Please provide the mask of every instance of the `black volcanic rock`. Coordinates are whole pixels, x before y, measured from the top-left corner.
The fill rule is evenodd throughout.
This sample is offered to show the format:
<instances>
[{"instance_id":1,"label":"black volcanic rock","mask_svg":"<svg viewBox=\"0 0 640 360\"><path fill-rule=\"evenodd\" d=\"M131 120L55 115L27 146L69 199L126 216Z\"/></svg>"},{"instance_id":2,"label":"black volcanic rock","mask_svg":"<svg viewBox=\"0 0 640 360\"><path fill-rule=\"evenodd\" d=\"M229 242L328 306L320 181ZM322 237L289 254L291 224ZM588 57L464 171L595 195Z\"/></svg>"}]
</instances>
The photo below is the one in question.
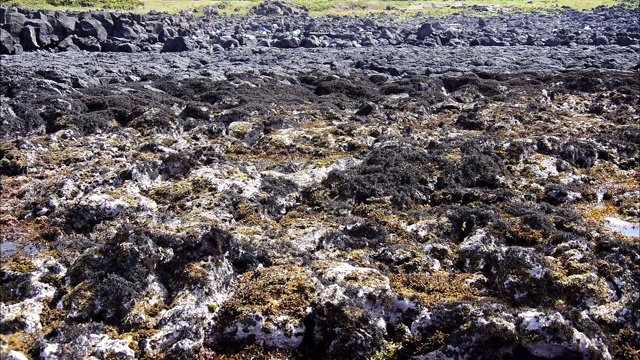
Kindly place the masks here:
<instances>
[{"instance_id":1,"label":"black volcanic rock","mask_svg":"<svg viewBox=\"0 0 640 360\"><path fill-rule=\"evenodd\" d=\"M100 41L107 40L108 34L106 30L100 21L92 18L85 18L79 22L76 28L76 34L81 37L94 37Z\"/></svg>"},{"instance_id":2,"label":"black volcanic rock","mask_svg":"<svg viewBox=\"0 0 640 360\"><path fill-rule=\"evenodd\" d=\"M32 26L28 25L22 28L20 35L20 43L24 49L28 51L32 50L36 50L40 48L37 38L37 34L36 29Z\"/></svg>"},{"instance_id":3,"label":"black volcanic rock","mask_svg":"<svg viewBox=\"0 0 640 360\"><path fill-rule=\"evenodd\" d=\"M81 50L93 52L98 52L102 49L99 40L94 37L80 37L74 36L72 38L75 45Z\"/></svg>"},{"instance_id":4,"label":"black volcanic rock","mask_svg":"<svg viewBox=\"0 0 640 360\"><path fill-rule=\"evenodd\" d=\"M74 39L78 37L76 35L72 35L67 37L62 41L58 44L58 50L61 51L78 51L81 49L75 44Z\"/></svg>"},{"instance_id":5,"label":"black volcanic rock","mask_svg":"<svg viewBox=\"0 0 640 360\"><path fill-rule=\"evenodd\" d=\"M425 23L418 29L417 33L417 37L419 40L423 40L431 35L435 32L431 23Z\"/></svg>"},{"instance_id":6,"label":"black volcanic rock","mask_svg":"<svg viewBox=\"0 0 640 360\"><path fill-rule=\"evenodd\" d=\"M14 39L9 32L4 29L0 29L0 54L7 55L19 53L21 50L21 45L16 43Z\"/></svg>"},{"instance_id":7,"label":"black volcanic rock","mask_svg":"<svg viewBox=\"0 0 640 360\"><path fill-rule=\"evenodd\" d=\"M377 107L374 103L370 102L364 102L366 103L362 104L356 113L356 115L365 116L369 115L374 112L377 108Z\"/></svg>"},{"instance_id":8,"label":"black volcanic rock","mask_svg":"<svg viewBox=\"0 0 640 360\"><path fill-rule=\"evenodd\" d=\"M7 19L7 7L3 6L0 6L0 24L5 24Z\"/></svg>"},{"instance_id":9,"label":"black volcanic rock","mask_svg":"<svg viewBox=\"0 0 640 360\"><path fill-rule=\"evenodd\" d=\"M116 49L118 52L122 52L131 53L140 51L140 49L135 45L131 43L122 43L124 44L119 44Z\"/></svg>"},{"instance_id":10,"label":"black volcanic rock","mask_svg":"<svg viewBox=\"0 0 640 360\"><path fill-rule=\"evenodd\" d=\"M96 11L91 13L91 17L94 19L98 20L100 23L104 28L108 36L109 35L113 35L114 27L114 21L112 16L110 12L104 11ZM96 35L91 35L94 36Z\"/></svg>"},{"instance_id":11,"label":"black volcanic rock","mask_svg":"<svg viewBox=\"0 0 640 360\"><path fill-rule=\"evenodd\" d=\"M194 46L191 40L186 37L178 36L179 37L172 38L166 41L162 48L162 52L180 52L193 50Z\"/></svg>"},{"instance_id":12,"label":"black volcanic rock","mask_svg":"<svg viewBox=\"0 0 640 360\"><path fill-rule=\"evenodd\" d=\"M546 14L500 12L489 6L472 7L483 12L482 28L469 12L436 19L418 16L399 22L387 17L310 19L305 10L283 3L269 3L276 15L220 16L216 10L179 14L103 12L121 32L103 39L75 34L75 20L97 19L99 14L20 10L28 18L19 25L43 50L1 56L0 99L0 174L2 178L0 271L2 358L189 358L432 359L626 358L637 348L640 282L637 278L640 155L639 90L636 13L623 6L582 11L562 9ZM19 38L0 30L1 51L19 53ZM265 47L285 39L300 39L299 47ZM54 27L48 43L38 29L45 20ZM415 31L428 22L434 31L420 41ZM481 38L504 42L503 46L482 46ZM66 27L55 21L63 14L71 19ZM606 37L609 45L593 45L598 36ZM557 39L560 46L543 46L547 39ZM616 45L626 36L631 45Z\"/></svg>"},{"instance_id":13,"label":"black volcanic rock","mask_svg":"<svg viewBox=\"0 0 640 360\"><path fill-rule=\"evenodd\" d=\"M59 32L66 36L70 35L74 33L78 22L77 18L72 16L68 16L61 14L56 19L54 23L55 29Z\"/></svg>"},{"instance_id":14,"label":"black volcanic rock","mask_svg":"<svg viewBox=\"0 0 640 360\"><path fill-rule=\"evenodd\" d=\"M21 9L17 13L13 7L7 13L7 24L2 26L15 37L19 37L22 27L30 20L30 25L44 30L37 35L41 46L52 47L68 35L75 34L81 37L95 37L101 42L110 36L127 40L137 46L143 51L158 51L151 44L158 42L164 43L177 36L188 37L193 41L193 49L208 49L217 44L224 48L243 47L275 47L284 49L330 47L343 48L364 46L409 45L424 47L445 46L514 46L521 44L532 46L565 46L586 45L603 46L609 44L632 46L638 43L637 12L625 6L579 11L564 9L552 17L536 13L494 13L480 20L470 15L457 15L442 19L423 17L408 18L400 22L384 15L374 21L369 18L311 18L306 9L279 2L270 2L259 5L250 13L241 17L221 17L214 12L205 12L204 17L196 19L193 13L185 12L175 15L152 13L143 17L137 14L96 11L84 14L69 12L49 12L49 16L39 12ZM261 19L268 14L286 14L286 21L278 23ZM54 28L52 36L48 26L44 23L50 23ZM597 19L608 17L606 24ZM228 36L239 42L229 41Z\"/></svg>"},{"instance_id":15,"label":"black volcanic rock","mask_svg":"<svg viewBox=\"0 0 640 360\"><path fill-rule=\"evenodd\" d=\"M27 19L26 15L16 12L9 11L6 15L6 22L1 26L6 30L13 36L19 36L23 27L24 23Z\"/></svg>"}]
</instances>

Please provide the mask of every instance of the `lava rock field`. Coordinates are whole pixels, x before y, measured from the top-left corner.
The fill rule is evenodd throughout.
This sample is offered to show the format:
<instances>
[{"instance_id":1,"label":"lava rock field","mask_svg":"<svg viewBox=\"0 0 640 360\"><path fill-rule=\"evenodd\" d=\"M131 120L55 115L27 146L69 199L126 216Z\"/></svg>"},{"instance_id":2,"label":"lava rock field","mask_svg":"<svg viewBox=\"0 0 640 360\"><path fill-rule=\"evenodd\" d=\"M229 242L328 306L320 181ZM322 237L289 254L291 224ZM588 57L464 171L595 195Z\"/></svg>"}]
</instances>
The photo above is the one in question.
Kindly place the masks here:
<instances>
[{"instance_id":1,"label":"lava rock field","mask_svg":"<svg viewBox=\"0 0 640 360\"><path fill-rule=\"evenodd\" d=\"M261 4L245 17L226 17L209 10L203 16L95 12L77 13L7 9L0 10L2 76L0 80L0 231L2 239L0 355L7 359L640 359L640 187L640 95L638 10L624 6L578 11L563 9L550 13L478 13L436 19L420 16L398 21L385 16L357 18L313 18L303 9L274 2Z\"/></svg>"}]
</instances>

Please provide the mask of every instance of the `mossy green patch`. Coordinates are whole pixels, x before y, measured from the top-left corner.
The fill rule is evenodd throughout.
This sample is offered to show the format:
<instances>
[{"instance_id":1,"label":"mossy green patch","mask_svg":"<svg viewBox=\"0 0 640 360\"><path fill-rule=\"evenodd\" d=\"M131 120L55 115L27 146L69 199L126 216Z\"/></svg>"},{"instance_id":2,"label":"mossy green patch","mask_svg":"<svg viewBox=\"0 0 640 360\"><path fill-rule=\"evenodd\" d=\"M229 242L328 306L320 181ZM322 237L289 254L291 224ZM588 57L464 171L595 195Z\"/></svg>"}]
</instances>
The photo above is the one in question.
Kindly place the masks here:
<instances>
[{"instance_id":1,"label":"mossy green patch","mask_svg":"<svg viewBox=\"0 0 640 360\"><path fill-rule=\"evenodd\" d=\"M29 259L25 257L20 256L16 256L5 264L3 267L8 270L23 273L29 273L34 272L37 268L35 264Z\"/></svg>"},{"instance_id":2,"label":"mossy green patch","mask_svg":"<svg viewBox=\"0 0 640 360\"><path fill-rule=\"evenodd\" d=\"M400 351L403 346L401 343L392 342L388 342L383 345L382 349L375 354L370 360L392 360L400 358Z\"/></svg>"}]
</instances>

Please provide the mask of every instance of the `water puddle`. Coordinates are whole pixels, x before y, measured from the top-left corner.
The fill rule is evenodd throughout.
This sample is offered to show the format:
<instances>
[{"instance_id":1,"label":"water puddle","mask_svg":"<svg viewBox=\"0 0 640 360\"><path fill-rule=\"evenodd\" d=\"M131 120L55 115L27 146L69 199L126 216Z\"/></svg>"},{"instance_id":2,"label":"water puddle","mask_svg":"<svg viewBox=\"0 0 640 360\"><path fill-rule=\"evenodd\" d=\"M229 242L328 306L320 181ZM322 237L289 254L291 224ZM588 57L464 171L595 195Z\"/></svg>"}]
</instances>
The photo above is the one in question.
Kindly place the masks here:
<instances>
[{"instance_id":1,"label":"water puddle","mask_svg":"<svg viewBox=\"0 0 640 360\"><path fill-rule=\"evenodd\" d=\"M0 242L0 254L2 257L14 255L19 251L26 255L35 255L40 253L40 249L34 246L30 245L24 246L20 246L10 241L5 242Z\"/></svg>"},{"instance_id":2,"label":"water puddle","mask_svg":"<svg viewBox=\"0 0 640 360\"><path fill-rule=\"evenodd\" d=\"M605 217L605 227L615 232L617 232L630 237L640 237L640 227L638 223L634 223L611 217Z\"/></svg>"}]
</instances>

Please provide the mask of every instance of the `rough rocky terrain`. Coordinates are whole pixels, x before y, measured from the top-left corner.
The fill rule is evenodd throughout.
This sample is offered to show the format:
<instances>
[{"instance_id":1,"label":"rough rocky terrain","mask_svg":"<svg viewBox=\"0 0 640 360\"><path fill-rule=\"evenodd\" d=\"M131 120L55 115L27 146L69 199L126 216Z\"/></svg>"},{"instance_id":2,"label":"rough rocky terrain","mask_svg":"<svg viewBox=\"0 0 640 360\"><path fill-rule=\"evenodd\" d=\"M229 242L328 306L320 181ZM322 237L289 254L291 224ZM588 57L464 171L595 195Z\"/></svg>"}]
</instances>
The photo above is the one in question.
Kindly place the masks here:
<instances>
[{"instance_id":1,"label":"rough rocky terrain","mask_svg":"<svg viewBox=\"0 0 640 360\"><path fill-rule=\"evenodd\" d=\"M2 263L0 275L0 350L3 359L226 359L231 358L302 359L640 359L640 188L640 79L638 72L638 12L624 7L552 14L511 14L489 17L413 18L399 24L387 19L311 19L301 10L268 3L245 19L152 14L130 21L149 37L130 42L136 53L58 51L66 38L17 55L2 55L0 148ZM259 42L280 43L273 31L254 43L241 41L259 25L276 21L294 24L288 31L314 23L313 32L355 34L356 39L311 34L311 28L286 38L304 43L314 35L321 46L263 47ZM182 53L160 53L170 39L151 41L150 20L170 25L193 48ZM73 33L70 45L89 39L105 52L103 42ZM454 24L461 24L456 37L441 41ZM109 30L105 41L122 45ZM566 46L543 46L555 38ZM225 47L223 35L239 43ZM113 20L129 15L105 13ZM480 43L485 37L503 45ZM62 15L43 13L49 20Z\"/></svg>"},{"instance_id":2,"label":"rough rocky terrain","mask_svg":"<svg viewBox=\"0 0 640 360\"><path fill-rule=\"evenodd\" d=\"M257 6L249 15L228 17L218 15L216 9L208 8L200 14L188 13L173 15L162 13L136 14L131 13L98 11L79 13L56 11L39 11L0 7L0 54L16 54L26 51L46 50L51 51L131 52L148 51L179 52L197 49L221 51L237 47L326 48L374 47L384 45L445 46L505 46L516 45L543 46L618 45L622 46L637 45L640 38L637 10L622 5L615 8L601 7L584 12L568 9L557 10L553 13L525 13L503 12L500 7L491 8L479 6L469 7L476 15L457 15L442 19L428 19L419 15L398 22L392 17L381 15L358 18L343 18L333 17L311 18L305 8L295 8L280 2L269 2Z\"/></svg>"}]
</instances>

